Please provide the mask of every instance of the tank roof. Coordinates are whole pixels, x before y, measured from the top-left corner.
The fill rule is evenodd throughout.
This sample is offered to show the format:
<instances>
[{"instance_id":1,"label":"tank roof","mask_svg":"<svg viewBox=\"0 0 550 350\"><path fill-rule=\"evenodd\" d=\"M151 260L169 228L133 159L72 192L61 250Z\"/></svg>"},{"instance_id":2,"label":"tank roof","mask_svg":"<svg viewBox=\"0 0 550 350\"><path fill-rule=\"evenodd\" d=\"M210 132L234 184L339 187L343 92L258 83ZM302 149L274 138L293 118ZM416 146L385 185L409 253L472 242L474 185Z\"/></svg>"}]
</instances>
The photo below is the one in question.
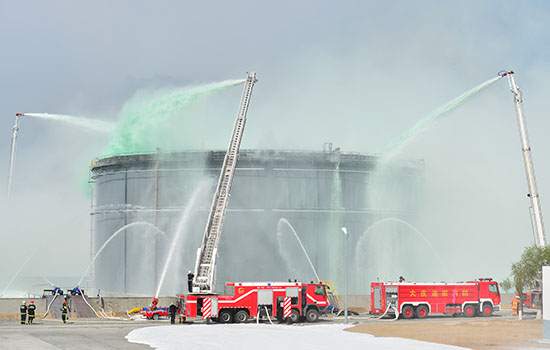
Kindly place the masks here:
<instances>
[{"instance_id":1,"label":"tank roof","mask_svg":"<svg viewBox=\"0 0 550 350\"><path fill-rule=\"evenodd\" d=\"M344 170L359 170L366 171L371 170L375 167L378 157L374 155L352 152L342 152L337 149L329 151L304 151L267 149L263 150L246 149L240 151L237 168L242 168L263 166L287 168L330 169L338 168ZM223 161L225 150L207 150L201 151L191 150L177 152L163 153L165 152L142 154L120 155L94 159L91 163L91 172L117 168L150 169L162 163L163 167L219 167ZM423 160L399 161L399 168L410 168L411 170L423 168Z\"/></svg>"}]
</instances>

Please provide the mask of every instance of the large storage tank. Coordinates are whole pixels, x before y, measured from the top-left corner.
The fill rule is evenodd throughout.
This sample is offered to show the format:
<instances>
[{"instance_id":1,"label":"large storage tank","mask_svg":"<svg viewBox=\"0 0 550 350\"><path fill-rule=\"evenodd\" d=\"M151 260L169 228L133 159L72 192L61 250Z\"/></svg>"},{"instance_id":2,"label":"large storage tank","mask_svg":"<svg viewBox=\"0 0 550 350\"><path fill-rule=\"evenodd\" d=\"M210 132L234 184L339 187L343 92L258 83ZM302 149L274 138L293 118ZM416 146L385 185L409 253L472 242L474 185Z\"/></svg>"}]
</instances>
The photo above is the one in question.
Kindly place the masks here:
<instances>
[{"instance_id":1,"label":"large storage tank","mask_svg":"<svg viewBox=\"0 0 550 350\"><path fill-rule=\"evenodd\" d=\"M354 153L345 153L329 148L318 152L259 150L241 150L218 254L217 287L227 280L260 280L313 279L314 275L292 230L296 231L320 277L341 285L344 261L342 225L350 231L350 247L356 246L366 228L378 219L391 216L414 222L422 169L421 162L402 163L392 174L391 192L399 194L399 200L385 201L384 207L376 207L370 197L369 186L377 157ZM137 223L124 230L105 247L95 264L92 284L106 293L151 295L155 290L176 231L181 230L181 238L176 242L174 258L167 272L161 295L172 295L185 289L187 271L194 268L196 252L202 237L215 184L223 161L225 151L187 151L185 152L116 156L93 161L91 171L93 185L91 244L93 256L116 231L128 224ZM357 293L366 292L366 283L352 283ZM368 279L360 270L354 274L355 279ZM355 249L349 249L350 262L354 261ZM159 233L153 225L165 234Z\"/></svg>"}]
</instances>

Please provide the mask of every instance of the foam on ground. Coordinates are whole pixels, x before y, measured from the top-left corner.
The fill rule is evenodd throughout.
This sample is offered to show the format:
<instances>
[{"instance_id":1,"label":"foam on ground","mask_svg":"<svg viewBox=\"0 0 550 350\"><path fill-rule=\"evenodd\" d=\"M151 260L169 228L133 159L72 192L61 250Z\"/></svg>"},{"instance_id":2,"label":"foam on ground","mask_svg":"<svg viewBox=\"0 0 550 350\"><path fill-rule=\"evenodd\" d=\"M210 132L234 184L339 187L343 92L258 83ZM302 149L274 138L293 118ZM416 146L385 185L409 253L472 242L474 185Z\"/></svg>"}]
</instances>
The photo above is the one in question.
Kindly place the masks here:
<instances>
[{"instance_id":1,"label":"foam on ground","mask_svg":"<svg viewBox=\"0 0 550 350\"><path fill-rule=\"evenodd\" d=\"M210 350L229 349L249 350L247 349L275 350L295 348L300 349L332 350L337 349L366 349L389 350L407 349L412 350L459 350L464 348L399 338L377 337L367 334L361 334L344 331L346 326L339 324L311 325L300 326L256 324L235 324L231 325L213 324L196 324L194 325L184 325L149 327L134 330L126 336L129 342L148 345L158 350L192 349Z\"/></svg>"}]
</instances>

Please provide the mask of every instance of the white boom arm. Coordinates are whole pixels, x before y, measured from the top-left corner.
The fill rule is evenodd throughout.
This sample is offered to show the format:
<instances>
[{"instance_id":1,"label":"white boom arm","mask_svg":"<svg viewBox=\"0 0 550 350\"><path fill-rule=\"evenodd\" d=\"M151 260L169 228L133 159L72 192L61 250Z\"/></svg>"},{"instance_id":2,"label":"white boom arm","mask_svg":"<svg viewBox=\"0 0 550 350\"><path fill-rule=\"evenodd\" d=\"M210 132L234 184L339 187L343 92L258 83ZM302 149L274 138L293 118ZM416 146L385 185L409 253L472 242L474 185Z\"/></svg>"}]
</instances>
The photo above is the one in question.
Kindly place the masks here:
<instances>
[{"instance_id":1,"label":"white boom arm","mask_svg":"<svg viewBox=\"0 0 550 350\"><path fill-rule=\"evenodd\" d=\"M214 279L217 250L222 229L225 212L227 207L241 142L246 121L246 117L254 84L257 81L255 73L249 73L245 83L240 103L239 111L236 119L230 143L226 153L217 186L212 203L207 224L205 228L204 235L201 247L197 250L197 257L195 269L195 278L193 284L193 292L210 293L213 291L215 278Z\"/></svg>"},{"instance_id":2,"label":"white boom arm","mask_svg":"<svg viewBox=\"0 0 550 350\"><path fill-rule=\"evenodd\" d=\"M499 73L503 76L507 76L508 77L511 90L514 96L514 100L520 137L522 146L522 152L528 187L528 198L529 198L532 211L532 216L533 228L535 235L535 244L540 247L544 247L546 245L546 241L540 198L538 193L533 163L531 153L531 149L528 137L527 129L525 123L525 117L523 113L523 99L522 94L514 79L514 72L512 71Z\"/></svg>"},{"instance_id":3,"label":"white boom arm","mask_svg":"<svg viewBox=\"0 0 550 350\"><path fill-rule=\"evenodd\" d=\"M16 113L16 116L14 124L12 128L12 133L10 153L9 171L8 175L7 186L7 198L10 199L12 190L13 175L14 171L16 152L16 143L20 122L20 118L24 115L21 113Z\"/></svg>"}]
</instances>

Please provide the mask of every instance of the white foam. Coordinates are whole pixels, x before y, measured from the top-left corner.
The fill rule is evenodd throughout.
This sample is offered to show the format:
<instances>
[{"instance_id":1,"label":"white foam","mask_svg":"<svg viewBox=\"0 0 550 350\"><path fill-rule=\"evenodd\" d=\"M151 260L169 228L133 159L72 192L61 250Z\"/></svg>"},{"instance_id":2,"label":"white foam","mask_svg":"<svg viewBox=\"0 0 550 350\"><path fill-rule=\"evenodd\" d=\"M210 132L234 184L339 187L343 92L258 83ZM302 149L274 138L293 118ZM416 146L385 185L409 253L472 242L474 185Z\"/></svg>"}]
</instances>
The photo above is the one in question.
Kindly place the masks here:
<instances>
[{"instance_id":1,"label":"white foam","mask_svg":"<svg viewBox=\"0 0 550 350\"><path fill-rule=\"evenodd\" d=\"M348 332L344 330L347 326L339 324L327 324L298 326L257 324L235 324L231 325L213 324L197 324L191 325L148 327L134 330L126 336L129 342L149 345L155 349L164 350L189 349L211 350L226 349L253 350L308 349L324 350L345 349L359 349L396 350L400 349L417 350L457 350L465 348L399 338L375 337L369 334Z\"/></svg>"}]
</instances>

